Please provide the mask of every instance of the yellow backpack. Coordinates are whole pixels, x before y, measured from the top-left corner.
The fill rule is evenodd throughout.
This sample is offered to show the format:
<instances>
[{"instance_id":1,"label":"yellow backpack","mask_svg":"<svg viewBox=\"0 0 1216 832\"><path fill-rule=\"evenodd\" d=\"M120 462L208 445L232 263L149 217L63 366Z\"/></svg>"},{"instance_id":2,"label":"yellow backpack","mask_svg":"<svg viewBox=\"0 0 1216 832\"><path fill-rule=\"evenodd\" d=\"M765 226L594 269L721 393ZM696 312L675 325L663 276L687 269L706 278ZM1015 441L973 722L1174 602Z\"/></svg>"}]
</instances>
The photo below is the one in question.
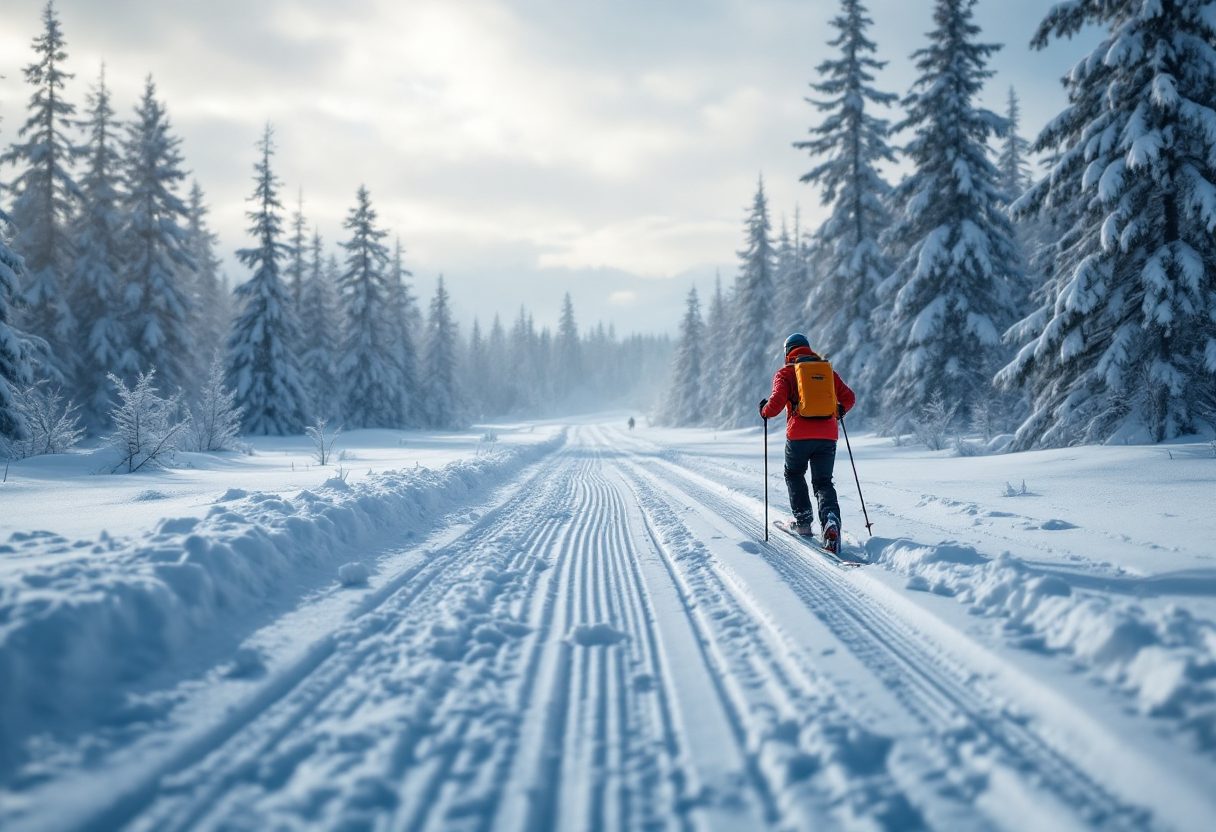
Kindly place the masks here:
<instances>
[{"instance_id":1,"label":"yellow backpack","mask_svg":"<svg viewBox=\"0 0 1216 832\"><path fill-rule=\"evenodd\" d=\"M792 363L797 386L796 413L801 417L809 419L826 419L835 417L837 413L837 404L833 371L829 360L813 356L798 356Z\"/></svg>"}]
</instances>

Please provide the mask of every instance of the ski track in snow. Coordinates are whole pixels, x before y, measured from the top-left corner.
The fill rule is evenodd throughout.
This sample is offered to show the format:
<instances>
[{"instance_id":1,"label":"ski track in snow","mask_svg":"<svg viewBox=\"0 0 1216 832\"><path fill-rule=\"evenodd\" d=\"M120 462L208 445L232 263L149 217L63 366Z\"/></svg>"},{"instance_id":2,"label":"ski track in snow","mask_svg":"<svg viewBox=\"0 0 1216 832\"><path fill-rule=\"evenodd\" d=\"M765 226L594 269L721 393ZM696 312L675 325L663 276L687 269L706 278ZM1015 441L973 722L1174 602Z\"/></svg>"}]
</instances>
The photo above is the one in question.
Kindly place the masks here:
<instances>
[{"instance_id":1,"label":"ski track in snow","mask_svg":"<svg viewBox=\"0 0 1216 832\"><path fill-rule=\"evenodd\" d=\"M142 779L143 784L75 822L74 829L140 832L341 829L347 832L608 830L999 829L1167 829L1169 806L1129 804L1102 774L1034 720L1020 718L1014 692L988 690L984 673L870 589L863 573L845 572L780 534L759 545L754 500L722 486L735 475L688 462L616 431L582 426L564 448L532 466L505 501L413 566L359 615L316 643L295 665L261 682L261 693ZM10 829L48 829L34 813Z\"/></svg>"}]
</instances>

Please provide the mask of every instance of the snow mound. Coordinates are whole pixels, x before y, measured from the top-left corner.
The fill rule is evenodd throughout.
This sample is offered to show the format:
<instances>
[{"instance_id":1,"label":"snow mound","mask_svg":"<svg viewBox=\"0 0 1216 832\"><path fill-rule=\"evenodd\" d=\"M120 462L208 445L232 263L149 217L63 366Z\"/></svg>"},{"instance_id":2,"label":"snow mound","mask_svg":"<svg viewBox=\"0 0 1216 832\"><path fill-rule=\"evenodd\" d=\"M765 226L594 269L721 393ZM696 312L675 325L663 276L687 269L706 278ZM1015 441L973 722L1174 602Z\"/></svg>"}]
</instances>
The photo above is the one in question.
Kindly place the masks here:
<instances>
[{"instance_id":1,"label":"snow mound","mask_svg":"<svg viewBox=\"0 0 1216 832\"><path fill-rule=\"evenodd\" d=\"M1068 655L1100 681L1113 685L1133 699L1138 710L1148 715L1178 718L1205 752L1216 752L1216 625L1175 606L1151 612L1131 601L1084 590L1071 584L1068 576L1029 566L1006 553L992 560L970 548L947 542L932 546L909 541L874 538L866 545L870 559L907 578L906 589L956 597L974 615L999 621L999 631L1011 644L1024 649ZM1054 528L1072 528L1068 523Z\"/></svg>"},{"instance_id":2,"label":"snow mound","mask_svg":"<svg viewBox=\"0 0 1216 832\"><path fill-rule=\"evenodd\" d=\"M365 583L367 567L349 561L356 550L388 540L398 541L433 529L446 514L467 506L564 442L563 434L539 443L498 448L493 453L431 469L421 468L386 472L352 485L333 477L315 492L304 491L291 498L230 488L202 518L170 518L139 540L70 543L54 535L13 534L9 547L66 552L69 556L0 576L0 778L22 759L25 740L45 730L74 731L120 713L127 690L178 657L188 656L199 639L215 633L238 633L272 598L281 603L300 595L309 580L320 587L336 569L344 585ZM259 659L231 670L238 675L257 675Z\"/></svg>"},{"instance_id":3,"label":"snow mound","mask_svg":"<svg viewBox=\"0 0 1216 832\"><path fill-rule=\"evenodd\" d=\"M352 562L341 566L338 571L340 583L344 586L354 586L365 585L368 581L370 574L368 567L362 563Z\"/></svg>"},{"instance_id":4,"label":"snow mound","mask_svg":"<svg viewBox=\"0 0 1216 832\"><path fill-rule=\"evenodd\" d=\"M576 645L585 647L602 646L614 646L627 638L626 634L606 623L599 622L592 624L579 624L572 629L569 636L569 640Z\"/></svg>"}]
</instances>

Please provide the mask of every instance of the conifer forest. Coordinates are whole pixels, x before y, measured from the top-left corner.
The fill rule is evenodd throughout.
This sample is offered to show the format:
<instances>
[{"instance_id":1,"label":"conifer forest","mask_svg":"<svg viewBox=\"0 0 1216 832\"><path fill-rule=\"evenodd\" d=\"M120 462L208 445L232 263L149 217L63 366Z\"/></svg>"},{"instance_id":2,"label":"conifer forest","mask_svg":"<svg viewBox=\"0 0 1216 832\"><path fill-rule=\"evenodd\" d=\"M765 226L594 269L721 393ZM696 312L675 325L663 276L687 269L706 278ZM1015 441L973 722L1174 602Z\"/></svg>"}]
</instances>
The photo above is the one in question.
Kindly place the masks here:
<instances>
[{"instance_id":1,"label":"conifer forest","mask_svg":"<svg viewBox=\"0 0 1216 832\"><path fill-rule=\"evenodd\" d=\"M1138 3L1064 2L1040 22L1035 48L1095 25L1109 34L1065 79L1069 105L1035 137L1026 140L1013 87L1000 114L977 104L995 50L972 20L974 0L942 0L934 5L933 28L914 57L918 74L906 91L877 89L874 75L884 64L862 0L842 0L808 95L808 136L791 144L809 160L803 181L830 212L819 228L776 228L762 179L745 210L737 272L707 292L690 291L676 340L578 326L568 295L557 332L535 328L525 307L482 321L456 321L442 279L433 299L415 297L408 265L408 231L381 227L371 186L357 183L340 236L327 242L286 196L307 184L282 182L276 174L274 125L249 144L248 234L236 254L244 271L225 274L203 187L192 179L166 103L150 75L138 102L114 102L103 68L80 96L66 33L53 3L47 3L23 73L28 107L6 115L0 290L0 431L10 443L26 438L34 410L59 407L92 434L109 429L116 392L110 374L131 383L142 372L189 411L213 360L221 362L245 431L254 435L296 434L318 417L356 427L453 427L474 419L613 403L645 408L663 424L739 427L749 424L784 335L800 329L864 395L860 416L881 433L898 435L945 406L957 431L1014 434L1014 449L1101 442L1134 425L1159 442L1211 423L1216 405L1216 207L1212 37L1202 2L1174 2L1158 12ZM584 384L583 356L595 356L596 382ZM487 379L475 395L459 378Z\"/></svg>"}]
</instances>

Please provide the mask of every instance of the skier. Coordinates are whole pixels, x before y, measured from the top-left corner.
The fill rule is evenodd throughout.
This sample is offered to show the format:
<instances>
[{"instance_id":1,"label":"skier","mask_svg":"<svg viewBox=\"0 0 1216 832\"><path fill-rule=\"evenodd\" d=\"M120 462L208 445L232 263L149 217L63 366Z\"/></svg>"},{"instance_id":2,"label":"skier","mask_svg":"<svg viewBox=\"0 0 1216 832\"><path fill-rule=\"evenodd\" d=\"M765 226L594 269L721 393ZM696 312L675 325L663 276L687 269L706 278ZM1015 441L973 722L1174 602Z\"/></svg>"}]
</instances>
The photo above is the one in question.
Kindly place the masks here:
<instances>
[{"instance_id":1,"label":"skier","mask_svg":"<svg viewBox=\"0 0 1216 832\"><path fill-rule=\"evenodd\" d=\"M840 511L836 491L833 484L833 472L838 436L837 421L854 406L856 398L854 393L833 370L832 377L836 410L835 416L809 418L798 413L799 392L795 372L795 364L798 359L822 360L810 347L808 339L802 333L794 333L785 340L784 349L786 364L775 373L771 397L759 402L760 414L766 421L786 409L787 417L784 474L794 519L791 528L798 534L811 536L814 514L805 477L809 464L812 486L818 505L818 517L822 529L825 547L837 552L840 533Z\"/></svg>"},{"instance_id":2,"label":"skier","mask_svg":"<svg viewBox=\"0 0 1216 832\"><path fill-rule=\"evenodd\" d=\"M635 426L635 420L633 417L629 417L628 422L628 426L629 430L633 430Z\"/></svg>"}]
</instances>

